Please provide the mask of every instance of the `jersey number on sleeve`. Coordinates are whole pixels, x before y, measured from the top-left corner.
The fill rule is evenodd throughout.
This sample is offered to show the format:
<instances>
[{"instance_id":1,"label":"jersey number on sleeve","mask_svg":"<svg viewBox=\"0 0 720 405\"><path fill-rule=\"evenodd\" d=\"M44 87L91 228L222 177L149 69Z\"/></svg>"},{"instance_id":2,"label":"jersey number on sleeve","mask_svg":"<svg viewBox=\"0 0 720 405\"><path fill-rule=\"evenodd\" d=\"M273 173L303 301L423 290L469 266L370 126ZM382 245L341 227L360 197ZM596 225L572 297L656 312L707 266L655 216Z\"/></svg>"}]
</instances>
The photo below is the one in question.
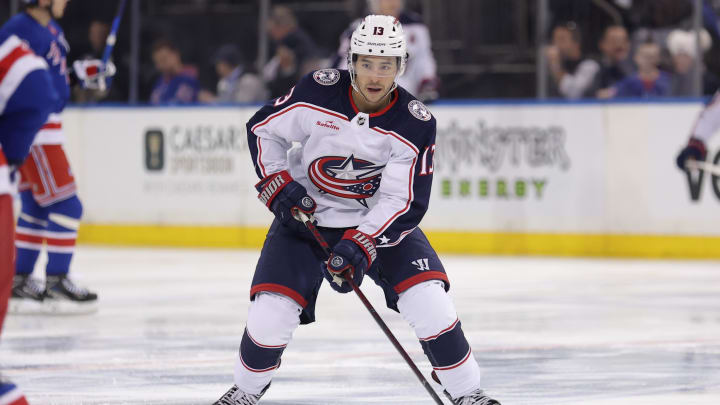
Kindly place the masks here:
<instances>
[{"instance_id":1,"label":"jersey number on sleeve","mask_svg":"<svg viewBox=\"0 0 720 405\"><path fill-rule=\"evenodd\" d=\"M291 97L293 93L294 89L294 85L290 90L288 94L284 96L280 97L275 101L274 106L277 107L283 104L288 101Z\"/></svg>"},{"instance_id":2,"label":"jersey number on sleeve","mask_svg":"<svg viewBox=\"0 0 720 405\"><path fill-rule=\"evenodd\" d=\"M436 145L434 144L425 148L424 153L423 151L421 166L421 171L418 175L426 175L433 174L434 168L433 169L434 164L433 162Z\"/></svg>"}]
</instances>

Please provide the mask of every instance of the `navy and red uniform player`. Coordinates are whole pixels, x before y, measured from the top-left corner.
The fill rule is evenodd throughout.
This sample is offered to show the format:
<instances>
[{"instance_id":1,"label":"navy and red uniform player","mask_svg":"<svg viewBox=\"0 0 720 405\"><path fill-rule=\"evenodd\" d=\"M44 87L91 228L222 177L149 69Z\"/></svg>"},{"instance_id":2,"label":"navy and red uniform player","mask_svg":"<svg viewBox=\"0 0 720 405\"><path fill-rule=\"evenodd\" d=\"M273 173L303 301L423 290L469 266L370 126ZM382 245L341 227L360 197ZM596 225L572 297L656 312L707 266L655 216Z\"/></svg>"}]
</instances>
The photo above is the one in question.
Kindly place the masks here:
<instances>
[{"instance_id":1,"label":"navy and red uniform player","mask_svg":"<svg viewBox=\"0 0 720 405\"><path fill-rule=\"evenodd\" d=\"M14 257L14 221L12 201L13 187L11 177L27 156L36 133L44 123L57 102L58 97L52 86L45 61L34 54L30 48L16 36L0 32L0 331L6 314L14 273L13 261ZM0 376L0 404L17 405L28 405L24 395L13 383Z\"/></svg>"},{"instance_id":2,"label":"navy and red uniform player","mask_svg":"<svg viewBox=\"0 0 720 405\"><path fill-rule=\"evenodd\" d=\"M68 0L22 0L24 10L13 17L1 28L0 32L16 35L38 55L46 60L54 89L58 96L58 101L47 120L37 133L29 155L20 169L21 179L19 188L22 207L16 230L16 271L9 311L18 313L35 312L87 312L95 309L97 295L75 285L68 277L69 270L82 211L82 205L76 194L76 185L63 146L64 139L61 114L70 96L70 81L66 59L69 48L61 28L54 19L63 17ZM47 248L48 257L45 288L41 287L31 276L44 243ZM86 82L89 74L96 78L105 70L96 64L91 72L78 72L77 76Z\"/></svg>"},{"instance_id":3,"label":"navy and red uniform player","mask_svg":"<svg viewBox=\"0 0 720 405\"><path fill-rule=\"evenodd\" d=\"M257 112L247 124L250 152L260 181L257 185L260 200L276 215L265 241L252 281L250 309L235 368L234 386L215 403L221 405L256 404L264 393L280 364L281 355L298 325L314 322L315 302L324 277L337 292L348 292L352 289L342 277L352 277L360 285L365 273L384 290L387 306L399 312L413 328L439 380L456 404L499 404L480 390L480 370L464 334L452 301L446 292L451 286L440 259L418 226L428 207L432 180L436 122L429 110L394 81L404 71L407 54L402 25L392 16L372 15L365 18L353 34L348 56L349 70L326 69L313 72L303 78L284 96L270 102ZM328 259L303 224L293 217L294 210L300 210L311 216L332 248L332 256Z\"/></svg>"},{"instance_id":4,"label":"navy and red uniform player","mask_svg":"<svg viewBox=\"0 0 720 405\"><path fill-rule=\"evenodd\" d=\"M676 161L679 168L685 171L687 159L693 159L699 161L705 161L707 154L706 144L712 136L720 130L720 90L718 90L710 102L699 115L687 144L681 151L677 157Z\"/></svg>"}]
</instances>

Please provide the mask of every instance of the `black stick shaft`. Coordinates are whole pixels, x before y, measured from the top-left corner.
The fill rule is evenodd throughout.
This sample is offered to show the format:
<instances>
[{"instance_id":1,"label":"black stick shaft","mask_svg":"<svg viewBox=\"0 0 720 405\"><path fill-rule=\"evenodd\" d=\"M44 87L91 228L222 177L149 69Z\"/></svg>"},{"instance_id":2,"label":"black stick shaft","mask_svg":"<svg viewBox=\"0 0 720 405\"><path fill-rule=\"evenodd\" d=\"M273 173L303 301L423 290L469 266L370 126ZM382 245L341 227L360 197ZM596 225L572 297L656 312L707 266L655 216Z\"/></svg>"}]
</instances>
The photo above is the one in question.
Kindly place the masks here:
<instances>
[{"instance_id":1,"label":"black stick shaft","mask_svg":"<svg viewBox=\"0 0 720 405\"><path fill-rule=\"evenodd\" d=\"M378 325L399 353L403 358L435 402L436 404L443 405L443 403L408 354L376 311L372 305L351 277L345 278ZM299 214L303 221L325 253L329 257L331 252L328 244L313 223L306 215Z\"/></svg>"}]
</instances>

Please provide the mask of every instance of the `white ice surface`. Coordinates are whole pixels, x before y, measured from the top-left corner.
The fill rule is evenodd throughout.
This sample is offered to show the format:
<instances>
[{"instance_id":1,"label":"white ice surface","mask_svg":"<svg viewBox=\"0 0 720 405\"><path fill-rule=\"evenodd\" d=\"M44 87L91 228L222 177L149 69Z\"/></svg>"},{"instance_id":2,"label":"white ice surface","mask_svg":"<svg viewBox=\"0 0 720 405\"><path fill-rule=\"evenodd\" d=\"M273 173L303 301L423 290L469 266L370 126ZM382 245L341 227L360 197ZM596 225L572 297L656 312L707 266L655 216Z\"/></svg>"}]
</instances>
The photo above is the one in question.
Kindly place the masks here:
<instances>
[{"instance_id":1,"label":"white ice surface","mask_svg":"<svg viewBox=\"0 0 720 405\"><path fill-rule=\"evenodd\" d=\"M483 370L484 388L505 405L520 404L643 405L720 405L720 262L589 260L444 256L444 263L452 284L451 289L466 335ZM212 404L232 383L232 370L246 315L250 282L259 252L227 250L115 249L80 246L73 264L73 275L100 294L100 310L97 314L78 316L11 316L6 320L0 352L0 368L26 392L31 405L122 404ZM341 295L324 286L319 297L316 323L299 328L283 357L283 364L261 404L433 404L426 392L353 294ZM381 290L368 279L362 288L426 376L430 368L413 333L399 315L385 308Z\"/></svg>"}]
</instances>

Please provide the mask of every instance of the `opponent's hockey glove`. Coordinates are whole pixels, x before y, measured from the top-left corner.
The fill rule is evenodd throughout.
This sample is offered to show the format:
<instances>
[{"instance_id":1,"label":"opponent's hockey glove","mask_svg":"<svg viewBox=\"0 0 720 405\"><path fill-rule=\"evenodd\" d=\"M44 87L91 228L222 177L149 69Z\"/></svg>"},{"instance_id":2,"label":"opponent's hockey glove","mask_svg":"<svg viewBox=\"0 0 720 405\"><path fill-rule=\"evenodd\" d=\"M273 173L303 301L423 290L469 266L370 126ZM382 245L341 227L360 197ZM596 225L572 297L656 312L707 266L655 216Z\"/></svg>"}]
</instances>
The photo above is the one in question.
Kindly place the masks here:
<instances>
[{"instance_id":1,"label":"opponent's hockey glove","mask_svg":"<svg viewBox=\"0 0 720 405\"><path fill-rule=\"evenodd\" d=\"M698 161L704 161L706 157L707 153L706 147L703 141L699 138L691 137L687 145L681 151L677 157L676 161L677 165L681 170L685 170L687 168L685 166L688 159L692 158Z\"/></svg>"},{"instance_id":2,"label":"opponent's hockey glove","mask_svg":"<svg viewBox=\"0 0 720 405\"><path fill-rule=\"evenodd\" d=\"M110 61L104 63L100 60L96 59L91 59L89 60L78 60L73 63L73 71L80 82L83 88L87 89L104 91L106 88L106 78L114 76L116 72L116 66Z\"/></svg>"},{"instance_id":3,"label":"opponent's hockey glove","mask_svg":"<svg viewBox=\"0 0 720 405\"><path fill-rule=\"evenodd\" d=\"M316 203L307 193L306 188L294 180L286 170L269 175L263 179L255 186L259 193L258 198L262 202L271 210L279 221L285 225L298 232L306 232L307 230L301 220L293 216L294 210L302 211L314 221L313 214L316 209Z\"/></svg>"},{"instance_id":4,"label":"opponent's hockey glove","mask_svg":"<svg viewBox=\"0 0 720 405\"><path fill-rule=\"evenodd\" d=\"M377 255L375 242L372 237L362 232L352 229L345 232L342 239L333 247L332 252L327 262L321 264L324 277L328 280L331 287L335 290L341 293L346 293L352 291L352 287L345 280L346 277L351 277L356 284L360 286L365 272L371 266Z\"/></svg>"}]
</instances>

